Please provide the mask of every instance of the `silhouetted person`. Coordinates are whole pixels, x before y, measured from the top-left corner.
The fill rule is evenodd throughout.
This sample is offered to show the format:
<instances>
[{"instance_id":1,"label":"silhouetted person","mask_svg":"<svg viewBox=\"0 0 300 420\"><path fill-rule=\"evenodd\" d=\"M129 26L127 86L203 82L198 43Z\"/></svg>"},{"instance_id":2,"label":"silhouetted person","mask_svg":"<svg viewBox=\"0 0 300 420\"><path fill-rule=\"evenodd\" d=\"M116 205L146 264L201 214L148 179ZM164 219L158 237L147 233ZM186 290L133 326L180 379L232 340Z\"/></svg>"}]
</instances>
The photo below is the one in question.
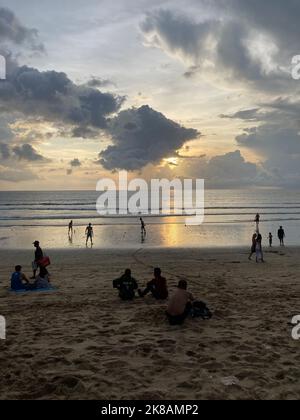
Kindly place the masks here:
<instances>
[{"instance_id":1,"label":"silhouetted person","mask_svg":"<svg viewBox=\"0 0 300 420\"><path fill-rule=\"evenodd\" d=\"M273 245L273 236L271 232L269 234L269 246L272 247Z\"/></svg>"},{"instance_id":2,"label":"silhouetted person","mask_svg":"<svg viewBox=\"0 0 300 420\"><path fill-rule=\"evenodd\" d=\"M144 221L141 217L140 219L141 225L141 231L142 235L146 235L146 226Z\"/></svg>"},{"instance_id":3,"label":"silhouetted person","mask_svg":"<svg viewBox=\"0 0 300 420\"><path fill-rule=\"evenodd\" d=\"M285 232L282 226L281 225L278 231L278 237L280 242L280 246L284 246Z\"/></svg>"},{"instance_id":4,"label":"silhouetted person","mask_svg":"<svg viewBox=\"0 0 300 420\"><path fill-rule=\"evenodd\" d=\"M87 246L89 239L90 241L92 246L93 244L93 236L94 236L92 224L90 222L86 229L85 233L86 237L86 244Z\"/></svg>"},{"instance_id":5,"label":"silhouetted person","mask_svg":"<svg viewBox=\"0 0 300 420\"><path fill-rule=\"evenodd\" d=\"M43 252L40 246L40 242L39 241L35 241L33 244L35 248L35 258L32 264L33 270L33 275L31 278L31 279L35 279L37 270L39 267L39 261L44 257Z\"/></svg>"},{"instance_id":6,"label":"silhouetted person","mask_svg":"<svg viewBox=\"0 0 300 420\"><path fill-rule=\"evenodd\" d=\"M144 291L138 290L140 297L145 297L148 293L152 293L152 295L155 299L160 300L166 300L168 297L168 293L167 282L165 278L161 276L161 269L159 268L155 268L154 271L154 279L147 283L147 287Z\"/></svg>"},{"instance_id":7,"label":"silhouetted person","mask_svg":"<svg viewBox=\"0 0 300 420\"><path fill-rule=\"evenodd\" d=\"M192 308L192 304L194 300L193 295L186 290L188 286L186 280L180 280L178 284L177 289L171 297L169 301L168 307L166 312L170 325L181 325L185 320L190 313Z\"/></svg>"},{"instance_id":8,"label":"silhouetted person","mask_svg":"<svg viewBox=\"0 0 300 420\"><path fill-rule=\"evenodd\" d=\"M256 250L256 244L257 234L255 234L257 233L253 234L252 239L252 244L250 253L249 258L250 261L252 259L252 255L255 254Z\"/></svg>"},{"instance_id":9,"label":"silhouetted person","mask_svg":"<svg viewBox=\"0 0 300 420\"><path fill-rule=\"evenodd\" d=\"M73 220L71 220L69 224L68 231L69 235L72 235L73 233Z\"/></svg>"},{"instance_id":10,"label":"silhouetted person","mask_svg":"<svg viewBox=\"0 0 300 420\"><path fill-rule=\"evenodd\" d=\"M263 252L262 247L262 235L260 234L258 234L256 241L256 262L258 263L259 261L264 262Z\"/></svg>"},{"instance_id":11,"label":"silhouetted person","mask_svg":"<svg viewBox=\"0 0 300 420\"><path fill-rule=\"evenodd\" d=\"M135 279L132 277L130 269L126 269L125 272L120 278L113 281L113 287L119 290L119 297L123 300L130 300L134 299L135 295L135 290L139 289L138 288L138 285Z\"/></svg>"},{"instance_id":12,"label":"silhouetted person","mask_svg":"<svg viewBox=\"0 0 300 420\"><path fill-rule=\"evenodd\" d=\"M259 230L260 216L257 212L256 218L255 216L256 227L257 233Z\"/></svg>"}]
</instances>

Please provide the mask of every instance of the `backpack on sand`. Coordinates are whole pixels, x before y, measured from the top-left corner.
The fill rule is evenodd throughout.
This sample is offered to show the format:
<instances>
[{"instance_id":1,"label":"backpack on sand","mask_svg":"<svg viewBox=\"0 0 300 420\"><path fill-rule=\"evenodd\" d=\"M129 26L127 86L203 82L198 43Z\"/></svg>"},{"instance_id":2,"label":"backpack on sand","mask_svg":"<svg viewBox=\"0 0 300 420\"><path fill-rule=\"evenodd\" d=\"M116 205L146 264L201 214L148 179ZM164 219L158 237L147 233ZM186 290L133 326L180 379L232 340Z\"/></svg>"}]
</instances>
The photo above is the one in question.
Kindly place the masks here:
<instances>
[{"instance_id":1,"label":"backpack on sand","mask_svg":"<svg viewBox=\"0 0 300 420\"><path fill-rule=\"evenodd\" d=\"M206 304L206 303L199 301L195 301L193 304L191 312L192 317L195 318L202 318L203 320L207 320L211 319L213 315L212 314L210 310L208 308Z\"/></svg>"}]
</instances>

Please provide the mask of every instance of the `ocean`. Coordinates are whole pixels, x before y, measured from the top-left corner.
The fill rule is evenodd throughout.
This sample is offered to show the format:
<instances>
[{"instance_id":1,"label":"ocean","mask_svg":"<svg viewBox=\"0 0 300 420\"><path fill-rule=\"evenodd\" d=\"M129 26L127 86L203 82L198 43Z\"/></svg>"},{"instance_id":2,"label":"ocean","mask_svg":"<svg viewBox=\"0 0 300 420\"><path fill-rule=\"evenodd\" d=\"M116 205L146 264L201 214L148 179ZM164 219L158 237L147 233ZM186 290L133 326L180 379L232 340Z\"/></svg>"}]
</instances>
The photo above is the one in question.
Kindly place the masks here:
<instances>
[{"instance_id":1,"label":"ocean","mask_svg":"<svg viewBox=\"0 0 300 420\"><path fill-rule=\"evenodd\" d=\"M250 189L245 190L205 190L205 220L201 226L185 226L185 217L168 214L157 216L143 217L147 225L147 234L145 238L141 237L140 231L139 214L128 216L100 217L96 211L96 201L100 194L96 191L16 192L0 192L0 247L4 249L18 248L25 249L32 247L32 242L37 239L47 248L76 248L85 246L84 233L86 224L93 223L95 232L94 246L99 248L176 247L229 247L250 246L252 235L255 229L254 218L257 212L261 215L260 227L266 246L269 232L274 234L274 245L277 245L277 230L281 224L286 232L286 243L291 246L300 245L300 191L292 191L273 189ZM75 234L70 238L67 233L67 227L70 220L74 221Z\"/></svg>"}]
</instances>

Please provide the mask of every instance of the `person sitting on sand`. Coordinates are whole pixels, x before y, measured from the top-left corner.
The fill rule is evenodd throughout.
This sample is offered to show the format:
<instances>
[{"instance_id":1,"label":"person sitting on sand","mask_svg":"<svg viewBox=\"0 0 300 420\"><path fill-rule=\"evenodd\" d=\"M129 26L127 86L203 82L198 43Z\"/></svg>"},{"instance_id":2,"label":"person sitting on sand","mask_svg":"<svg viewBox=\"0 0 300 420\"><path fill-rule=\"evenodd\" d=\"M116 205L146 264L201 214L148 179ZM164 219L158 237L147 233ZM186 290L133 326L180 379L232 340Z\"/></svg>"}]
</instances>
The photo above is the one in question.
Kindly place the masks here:
<instances>
[{"instance_id":1,"label":"person sitting on sand","mask_svg":"<svg viewBox=\"0 0 300 420\"><path fill-rule=\"evenodd\" d=\"M148 293L152 293L152 295L155 299L160 300L166 300L168 297L168 293L167 282L165 278L161 276L161 269L159 268L155 268L154 271L154 279L147 283L147 287L144 291L138 290L140 297L145 297Z\"/></svg>"},{"instance_id":2,"label":"person sitting on sand","mask_svg":"<svg viewBox=\"0 0 300 420\"><path fill-rule=\"evenodd\" d=\"M38 275L34 284L34 288L37 289L46 289L50 287L50 276L48 270L44 267L40 267L40 271Z\"/></svg>"},{"instance_id":3,"label":"person sitting on sand","mask_svg":"<svg viewBox=\"0 0 300 420\"><path fill-rule=\"evenodd\" d=\"M15 270L15 271L11 276L10 285L12 290L26 290L29 286L30 285L29 281L25 275L25 274L22 273L22 268L20 265L16 265Z\"/></svg>"},{"instance_id":4,"label":"person sitting on sand","mask_svg":"<svg viewBox=\"0 0 300 420\"><path fill-rule=\"evenodd\" d=\"M252 255L256 253L256 245L257 235L255 232L252 237L252 244L250 254L248 259L250 260L252 259Z\"/></svg>"},{"instance_id":5,"label":"person sitting on sand","mask_svg":"<svg viewBox=\"0 0 300 420\"><path fill-rule=\"evenodd\" d=\"M194 298L192 294L187 291L188 285L186 280L180 280L178 284L177 289L171 297L169 301L168 307L166 312L170 325L181 325L185 320L190 313L192 309L192 303L194 302Z\"/></svg>"},{"instance_id":6,"label":"person sitting on sand","mask_svg":"<svg viewBox=\"0 0 300 420\"><path fill-rule=\"evenodd\" d=\"M132 276L131 270L126 268L125 272L120 278L113 281L113 287L119 290L119 297L123 300L133 300L135 296L135 290L138 289L138 285L136 281Z\"/></svg>"},{"instance_id":7,"label":"person sitting on sand","mask_svg":"<svg viewBox=\"0 0 300 420\"><path fill-rule=\"evenodd\" d=\"M15 291L21 290L25 290L29 287L30 283L26 276L22 272L22 266L18 265L15 268L15 272L12 274L11 279L11 289Z\"/></svg>"}]
</instances>

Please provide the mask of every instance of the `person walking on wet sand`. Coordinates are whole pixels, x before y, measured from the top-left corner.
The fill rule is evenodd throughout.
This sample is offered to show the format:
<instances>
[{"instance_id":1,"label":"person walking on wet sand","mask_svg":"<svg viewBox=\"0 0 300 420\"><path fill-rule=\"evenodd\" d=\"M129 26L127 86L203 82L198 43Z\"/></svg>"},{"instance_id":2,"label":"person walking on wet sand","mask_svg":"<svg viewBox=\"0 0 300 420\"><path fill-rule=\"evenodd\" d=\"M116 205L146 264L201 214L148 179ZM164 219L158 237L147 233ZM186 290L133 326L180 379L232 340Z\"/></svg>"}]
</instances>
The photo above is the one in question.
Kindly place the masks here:
<instances>
[{"instance_id":1,"label":"person walking on wet sand","mask_svg":"<svg viewBox=\"0 0 300 420\"><path fill-rule=\"evenodd\" d=\"M278 231L278 237L280 242L280 246L284 246L285 232L282 226L281 225Z\"/></svg>"},{"instance_id":2,"label":"person walking on wet sand","mask_svg":"<svg viewBox=\"0 0 300 420\"><path fill-rule=\"evenodd\" d=\"M260 234L258 234L256 241L256 261L258 264L261 260L262 263L264 263L264 260L262 246L262 235Z\"/></svg>"},{"instance_id":3,"label":"person walking on wet sand","mask_svg":"<svg viewBox=\"0 0 300 420\"><path fill-rule=\"evenodd\" d=\"M72 235L73 235L73 220L71 220L69 224L68 230L69 236Z\"/></svg>"},{"instance_id":4,"label":"person walking on wet sand","mask_svg":"<svg viewBox=\"0 0 300 420\"><path fill-rule=\"evenodd\" d=\"M145 225L146 226L144 221L141 217L140 219L141 225L141 233L142 235L146 235L146 229Z\"/></svg>"},{"instance_id":5,"label":"person walking on wet sand","mask_svg":"<svg viewBox=\"0 0 300 420\"><path fill-rule=\"evenodd\" d=\"M44 255L42 250L40 246L40 242L39 241L35 241L33 244L36 249L35 250L35 256L34 260L32 264L33 271L33 275L31 278L31 279L35 279L37 270L39 267L39 261L43 259Z\"/></svg>"},{"instance_id":6,"label":"person walking on wet sand","mask_svg":"<svg viewBox=\"0 0 300 420\"><path fill-rule=\"evenodd\" d=\"M257 212L256 218L255 216L256 227L256 231L259 232L259 226L260 220L260 216Z\"/></svg>"},{"instance_id":7,"label":"person walking on wet sand","mask_svg":"<svg viewBox=\"0 0 300 420\"><path fill-rule=\"evenodd\" d=\"M248 259L250 260L252 259L252 255L256 253L256 245L257 235L255 232L252 237L252 242L251 251Z\"/></svg>"},{"instance_id":8,"label":"person walking on wet sand","mask_svg":"<svg viewBox=\"0 0 300 420\"><path fill-rule=\"evenodd\" d=\"M92 225L90 222L86 229L85 233L86 237L86 244L87 246L89 239L91 243L92 246L93 244L93 238L94 234Z\"/></svg>"}]
</instances>

